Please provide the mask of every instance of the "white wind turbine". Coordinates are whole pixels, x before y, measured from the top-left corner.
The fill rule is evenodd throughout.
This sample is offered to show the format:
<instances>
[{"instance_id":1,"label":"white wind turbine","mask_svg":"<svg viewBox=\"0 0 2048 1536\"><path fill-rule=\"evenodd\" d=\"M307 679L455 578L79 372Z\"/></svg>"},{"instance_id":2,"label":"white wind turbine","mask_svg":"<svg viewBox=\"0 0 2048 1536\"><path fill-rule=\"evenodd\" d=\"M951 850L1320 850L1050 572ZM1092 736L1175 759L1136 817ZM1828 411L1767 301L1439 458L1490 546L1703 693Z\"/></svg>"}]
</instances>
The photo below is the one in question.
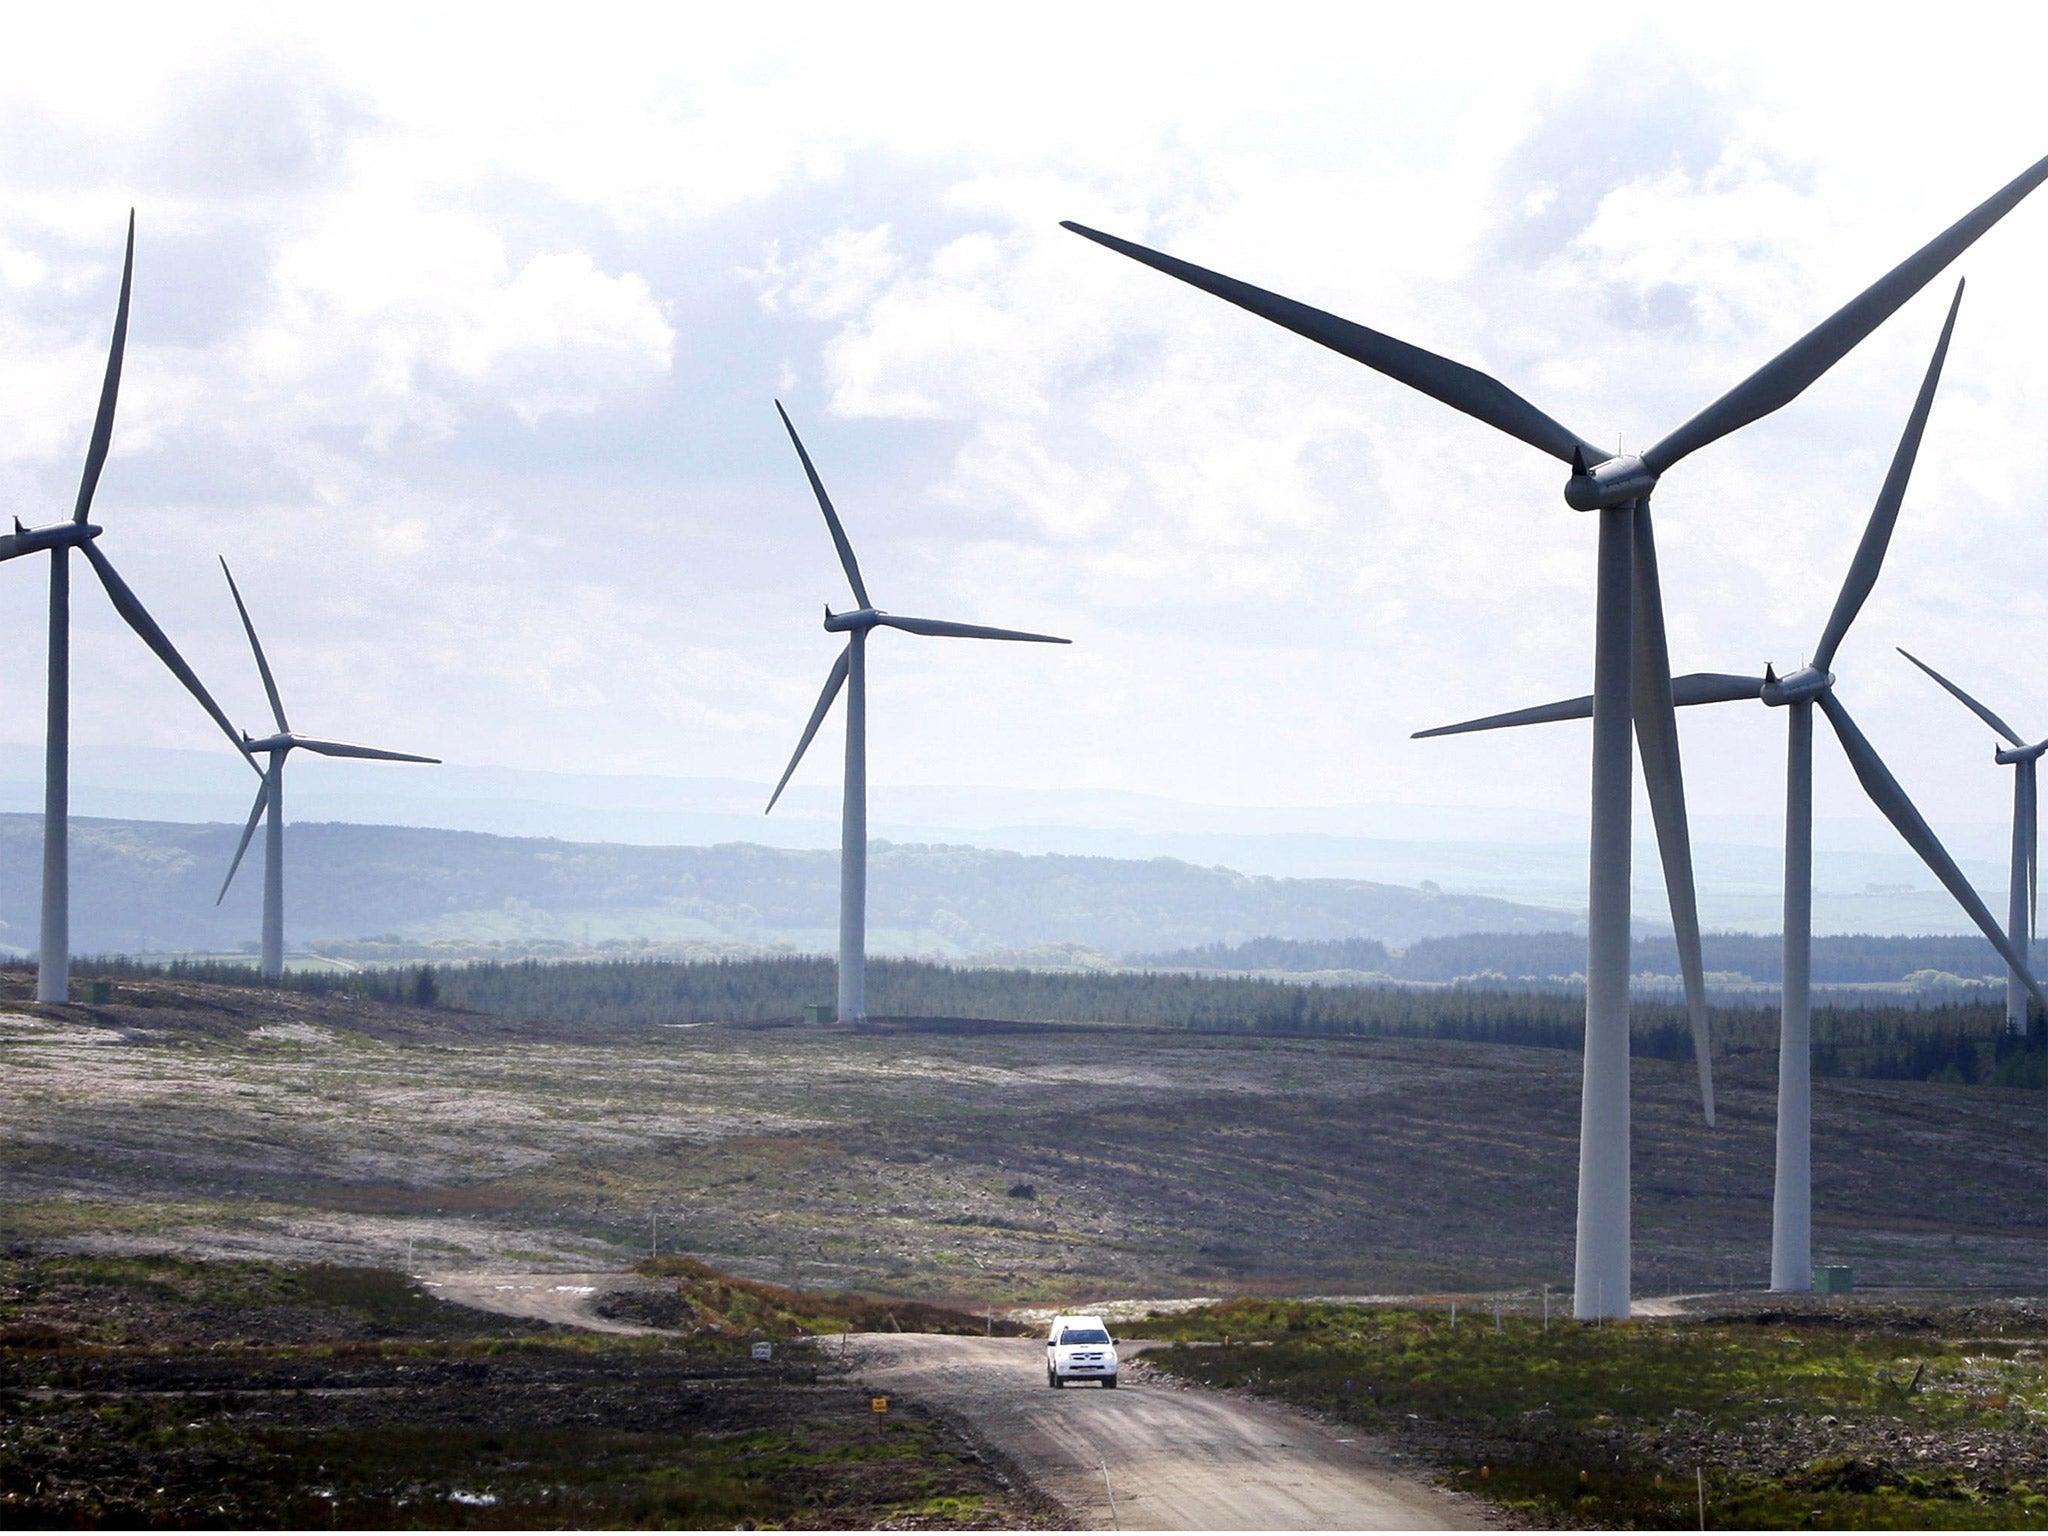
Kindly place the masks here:
<instances>
[{"instance_id":1,"label":"white wind turbine","mask_svg":"<svg viewBox=\"0 0 2048 1536\"><path fill-rule=\"evenodd\" d=\"M102 391L72 517L67 521L31 529L14 519L14 532L0 537L0 562L46 551L50 558L45 801L37 1001L56 1004L68 1003L70 971L68 852L68 787L70 598L68 556L74 546L86 556L117 612L158 656L241 751L235 731L198 678L96 544L103 530L89 520L93 499L109 450L125 350L134 257L134 216L131 209L119 296Z\"/></svg>"},{"instance_id":2,"label":"white wind turbine","mask_svg":"<svg viewBox=\"0 0 2048 1536\"><path fill-rule=\"evenodd\" d=\"M2008 1033L2023 1038L2029 1033L2027 1001L2031 935L2037 903L2038 867L2037 760L2048 750L2048 740L2029 745L1995 713L1922 661L1900 648L1899 652L2012 744L1995 751L1995 762L2015 767L2008 916L2008 937L2012 952L2023 969L2008 968L2006 1013Z\"/></svg>"},{"instance_id":3,"label":"white wind turbine","mask_svg":"<svg viewBox=\"0 0 2048 1536\"><path fill-rule=\"evenodd\" d=\"M1701 1065L1707 1058L1704 983L1665 628L1650 516L1650 498L1661 477L1685 457L1790 403L2048 176L2048 159L2042 159L1761 368L1641 454L1612 454L1567 428L1487 374L1291 299L1069 221L1063 227L1302 335L1571 465L1564 493L1568 506L1598 513L1586 1025L1582 1094L1574 1309L1582 1319L1629 1314L1631 1277L1628 981L1629 983L1632 725L1640 745Z\"/></svg>"},{"instance_id":4,"label":"white wind turbine","mask_svg":"<svg viewBox=\"0 0 2048 1536\"><path fill-rule=\"evenodd\" d=\"M808 454L779 401L775 406L804 467L859 608L839 615L825 608L824 629L847 636L793 755L763 814L773 809L843 685L847 687L848 701L843 795L837 1020L845 1025L865 1022L864 985L866 834L866 774L865 643L870 630L885 626L918 635L1065 644L1065 638L947 621L893 615L873 607L846 534Z\"/></svg>"},{"instance_id":5,"label":"white wind turbine","mask_svg":"<svg viewBox=\"0 0 2048 1536\"><path fill-rule=\"evenodd\" d=\"M1787 710L1788 737L1781 1012L1771 1283L1773 1291L1807 1291L1812 1287L1811 1208L1811 1075L1812 715L1815 704L1826 715L1866 793L1991 941L2038 999L2041 995L2022 959L1836 696L1831 662L1877 581L1922 438L1962 295L1960 283L1890 468L1811 662L1780 678L1768 665L1762 678L1709 672L1672 678L1671 693L1678 706L1752 700ZM1592 696L1581 697L1416 733L1429 737L1587 717L1595 710Z\"/></svg>"},{"instance_id":6,"label":"white wind turbine","mask_svg":"<svg viewBox=\"0 0 2048 1536\"><path fill-rule=\"evenodd\" d=\"M284 832L283 794L285 761L292 750L300 749L327 756L421 763L439 763L439 759L303 736L291 730L261 644L224 557L221 564L254 655L275 722L275 734L252 740L245 731L240 739L246 753L267 753L269 765L216 903L224 899L258 825L267 815L265 867L261 936L261 975L274 980L282 976L284 956L283 891Z\"/></svg>"}]
</instances>

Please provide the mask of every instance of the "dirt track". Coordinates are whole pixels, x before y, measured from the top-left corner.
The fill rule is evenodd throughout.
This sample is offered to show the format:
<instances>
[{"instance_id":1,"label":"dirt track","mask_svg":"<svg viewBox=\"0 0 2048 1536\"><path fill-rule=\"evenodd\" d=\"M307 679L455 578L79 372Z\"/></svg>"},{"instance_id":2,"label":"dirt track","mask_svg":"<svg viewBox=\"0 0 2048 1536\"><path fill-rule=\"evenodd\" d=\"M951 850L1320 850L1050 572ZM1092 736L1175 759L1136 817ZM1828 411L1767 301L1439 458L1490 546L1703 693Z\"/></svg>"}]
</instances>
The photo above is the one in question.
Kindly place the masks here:
<instances>
[{"instance_id":1,"label":"dirt track","mask_svg":"<svg viewBox=\"0 0 2048 1536\"><path fill-rule=\"evenodd\" d=\"M1039 1341L918 1334L863 1334L850 1339L850 1358L860 1378L879 1394L898 1395L952 1418L1009 1460L1040 1493L1058 1502L1083 1528L1180 1529L1459 1529L1485 1523L1481 1506L1428 1485L1381 1446L1268 1402L1191 1387L1128 1364L1116 1392L1093 1386L1047 1389ZM598 1316L595 1296L643 1282L621 1274L439 1273L422 1278L442 1299L510 1315L625 1335L659 1332Z\"/></svg>"},{"instance_id":2,"label":"dirt track","mask_svg":"<svg viewBox=\"0 0 2048 1536\"><path fill-rule=\"evenodd\" d=\"M1061 1503L1081 1527L1145 1529L1469 1529L1485 1521L1482 1506L1429 1486L1376 1444L1267 1402L1180 1385L1129 1365L1117 1391L1087 1385L1054 1391L1045 1385L1040 1341L890 1334L854 1336L856 1370L878 1392L902 1394L963 1423L978 1439L1004 1453L1039 1491Z\"/></svg>"},{"instance_id":3,"label":"dirt track","mask_svg":"<svg viewBox=\"0 0 2048 1536\"><path fill-rule=\"evenodd\" d=\"M594 1302L600 1292L633 1289L639 1277L614 1273L476 1273L442 1272L420 1276L422 1283L440 1299L481 1310L611 1334L640 1335L663 1331L605 1318L596 1312Z\"/></svg>"}]
</instances>

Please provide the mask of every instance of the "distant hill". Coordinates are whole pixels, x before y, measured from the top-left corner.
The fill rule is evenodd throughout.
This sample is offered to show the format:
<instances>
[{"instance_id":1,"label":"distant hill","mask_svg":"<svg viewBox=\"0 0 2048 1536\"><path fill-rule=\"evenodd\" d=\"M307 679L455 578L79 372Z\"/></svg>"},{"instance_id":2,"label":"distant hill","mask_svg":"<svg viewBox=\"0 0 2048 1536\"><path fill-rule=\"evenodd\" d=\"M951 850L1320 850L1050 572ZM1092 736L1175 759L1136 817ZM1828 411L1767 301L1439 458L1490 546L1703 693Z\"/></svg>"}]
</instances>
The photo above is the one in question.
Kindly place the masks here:
<instances>
[{"instance_id":1,"label":"distant hill","mask_svg":"<svg viewBox=\"0 0 2048 1536\"><path fill-rule=\"evenodd\" d=\"M309 822L292 827L287 898L288 943L305 946L390 936L410 941L590 945L614 940L677 944L706 940L827 951L836 945L837 853L732 843L706 847L653 847L508 837L433 829ZM1464 932L1536 933L1559 928L1560 913L1489 898L1356 880L1255 877L1175 860L1016 854L961 846L875 843L870 854L869 924L875 950L947 956L1068 944L1120 954L1276 936L1296 940L1372 939L1397 946ZM73 949L79 951L238 950L256 939L260 903L261 845L257 843L225 904L213 905L241 828L237 826L74 818L72 843ZM40 817L0 815L0 943L25 952L35 944L40 858Z\"/></svg>"}]
</instances>

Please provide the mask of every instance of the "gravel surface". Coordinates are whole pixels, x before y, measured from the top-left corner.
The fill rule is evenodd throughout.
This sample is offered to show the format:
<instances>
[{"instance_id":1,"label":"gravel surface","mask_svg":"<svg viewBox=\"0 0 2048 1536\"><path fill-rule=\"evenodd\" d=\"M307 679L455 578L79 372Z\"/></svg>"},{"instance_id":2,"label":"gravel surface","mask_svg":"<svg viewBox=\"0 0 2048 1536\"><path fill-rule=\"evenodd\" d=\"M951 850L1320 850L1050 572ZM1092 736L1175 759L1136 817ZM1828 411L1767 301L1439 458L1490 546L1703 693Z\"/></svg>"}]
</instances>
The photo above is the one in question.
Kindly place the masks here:
<instances>
[{"instance_id":1,"label":"gravel surface","mask_svg":"<svg viewBox=\"0 0 2048 1536\"><path fill-rule=\"evenodd\" d=\"M1326 1425L1275 1404L1175 1384L1134 1363L1125 1363L1117 1391L1081 1385L1058 1391L1046 1388L1040 1341L918 1335L854 1335L850 1348L857 1375L877 1392L902 1394L962 1424L977 1440L996 1449L1041 1492L1059 1503L1079 1527L1175 1530L1462 1529L1489 1523L1482 1505L1430 1485L1375 1440Z\"/></svg>"}]
</instances>

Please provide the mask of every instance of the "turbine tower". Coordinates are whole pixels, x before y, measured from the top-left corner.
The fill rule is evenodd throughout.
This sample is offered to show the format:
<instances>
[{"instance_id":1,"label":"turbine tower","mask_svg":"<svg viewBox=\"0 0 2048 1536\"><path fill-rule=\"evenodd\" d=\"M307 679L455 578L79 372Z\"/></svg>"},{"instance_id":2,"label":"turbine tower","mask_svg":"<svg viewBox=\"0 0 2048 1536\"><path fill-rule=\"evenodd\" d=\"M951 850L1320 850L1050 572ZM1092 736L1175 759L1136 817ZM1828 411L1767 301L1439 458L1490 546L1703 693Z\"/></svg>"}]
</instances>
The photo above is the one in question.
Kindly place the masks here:
<instances>
[{"instance_id":1,"label":"turbine tower","mask_svg":"<svg viewBox=\"0 0 2048 1536\"><path fill-rule=\"evenodd\" d=\"M848 636L793 754L763 813L771 812L843 685L848 693L842 824L837 1018L842 1025L865 1023L864 984L866 836L866 713L865 644L870 630L883 626L919 635L1062 644L1071 643L1061 637L939 620L893 615L873 607L849 541L820 478L792 423L778 401L775 407L804 467L858 606L855 611L837 614L825 608L824 629Z\"/></svg>"},{"instance_id":2,"label":"turbine tower","mask_svg":"<svg viewBox=\"0 0 2048 1536\"><path fill-rule=\"evenodd\" d=\"M2048 740L2029 745L1998 716L1932 668L1901 648L1899 652L1999 733L2012 746L1996 750L1995 762L2015 767L2014 802L2008 916L2008 939L2021 969L2007 969L2007 1025L2010 1035L2024 1039L2030 1031L2027 1003L2031 935L2037 903L2038 873L2037 760L2048 750Z\"/></svg>"},{"instance_id":3,"label":"turbine tower","mask_svg":"<svg viewBox=\"0 0 2048 1536\"><path fill-rule=\"evenodd\" d=\"M1672 679L1672 695L1679 706L1753 699L1787 710L1788 736L1781 1016L1771 1283L1774 1292L1812 1289L1811 1198L1811 1075L1812 713L1816 704L1827 717L1865 791L2038 998L2042 993L2025 970L2025 963L1840 702L1831 668L1836 653L1878 578L1920 445L1963 293L1960 282L1902 438L1811 662L1780 678L1768 665L1762 677L1701 673ZM1594 698L1583 697L1417 733L1426 737L1586 717L1594 712Z\"/></svg>"},{"instance_id":4,"label":"turbine tower","mask_svg":"<svg viewBox=\"0 0 2048 1536\"><path fill-rule=\"evenodd\" d=\"M1813 383L2048 176L2048 159L2042 159L1757 371L1641 454L1612 454L1563 426L1487 374L1291 299L1069 221L1064 227L1298 333L1571 465L1563 496L1570 507L1598 513L1586 1029L1582 1102L1574 1308L1579 1318L1628 1315L1631 1283L1628 1010L1632 758L1630 723L1640 744L1699 1057L1705 1060L1705 995L1674 709L1649 502L1659 479L1688 455L1785 406Z\"/></svg>"},{"instance_id":5,"label":"turbine tower","mask_svg":"<svg viewBox=\"0 0 2048 1536\"><path fill-rule=\"evenodd\" d=\"M250 644L275 722L276 734L253 740L244 732L240 739L246 753L266 752L269 764L216 904L224 899L258 825L267 815L265 867L261 937L261 975L275 981L283 974L284 765L291 750L301 749L328 756L434 764L440 759L302 736L292 731L258 636L224 557L221 565Z\"/></svg>"},{"instance_id":6,"label":"turbine tower","mask_svg":"<svg viewBox=\"0 0 2048 1536\"><path fill-rule=\"evenodd\" d=\"M45 804L37 1001L54 1004L68 1003L70 971L68 852L69 635L70 599L68 556L74 546L86 556L117 612L157 655L241 751L235 731L198 678L96 544L103 528L89 521L93 498L109 451L128 328L134 249L134 215L131 209L118 301L102 391L72 517L67 521L31 529L15 519L13 533L0 537L0 562L46 551L50 558L48 622Z\"/></svg>"}]
</instances>

